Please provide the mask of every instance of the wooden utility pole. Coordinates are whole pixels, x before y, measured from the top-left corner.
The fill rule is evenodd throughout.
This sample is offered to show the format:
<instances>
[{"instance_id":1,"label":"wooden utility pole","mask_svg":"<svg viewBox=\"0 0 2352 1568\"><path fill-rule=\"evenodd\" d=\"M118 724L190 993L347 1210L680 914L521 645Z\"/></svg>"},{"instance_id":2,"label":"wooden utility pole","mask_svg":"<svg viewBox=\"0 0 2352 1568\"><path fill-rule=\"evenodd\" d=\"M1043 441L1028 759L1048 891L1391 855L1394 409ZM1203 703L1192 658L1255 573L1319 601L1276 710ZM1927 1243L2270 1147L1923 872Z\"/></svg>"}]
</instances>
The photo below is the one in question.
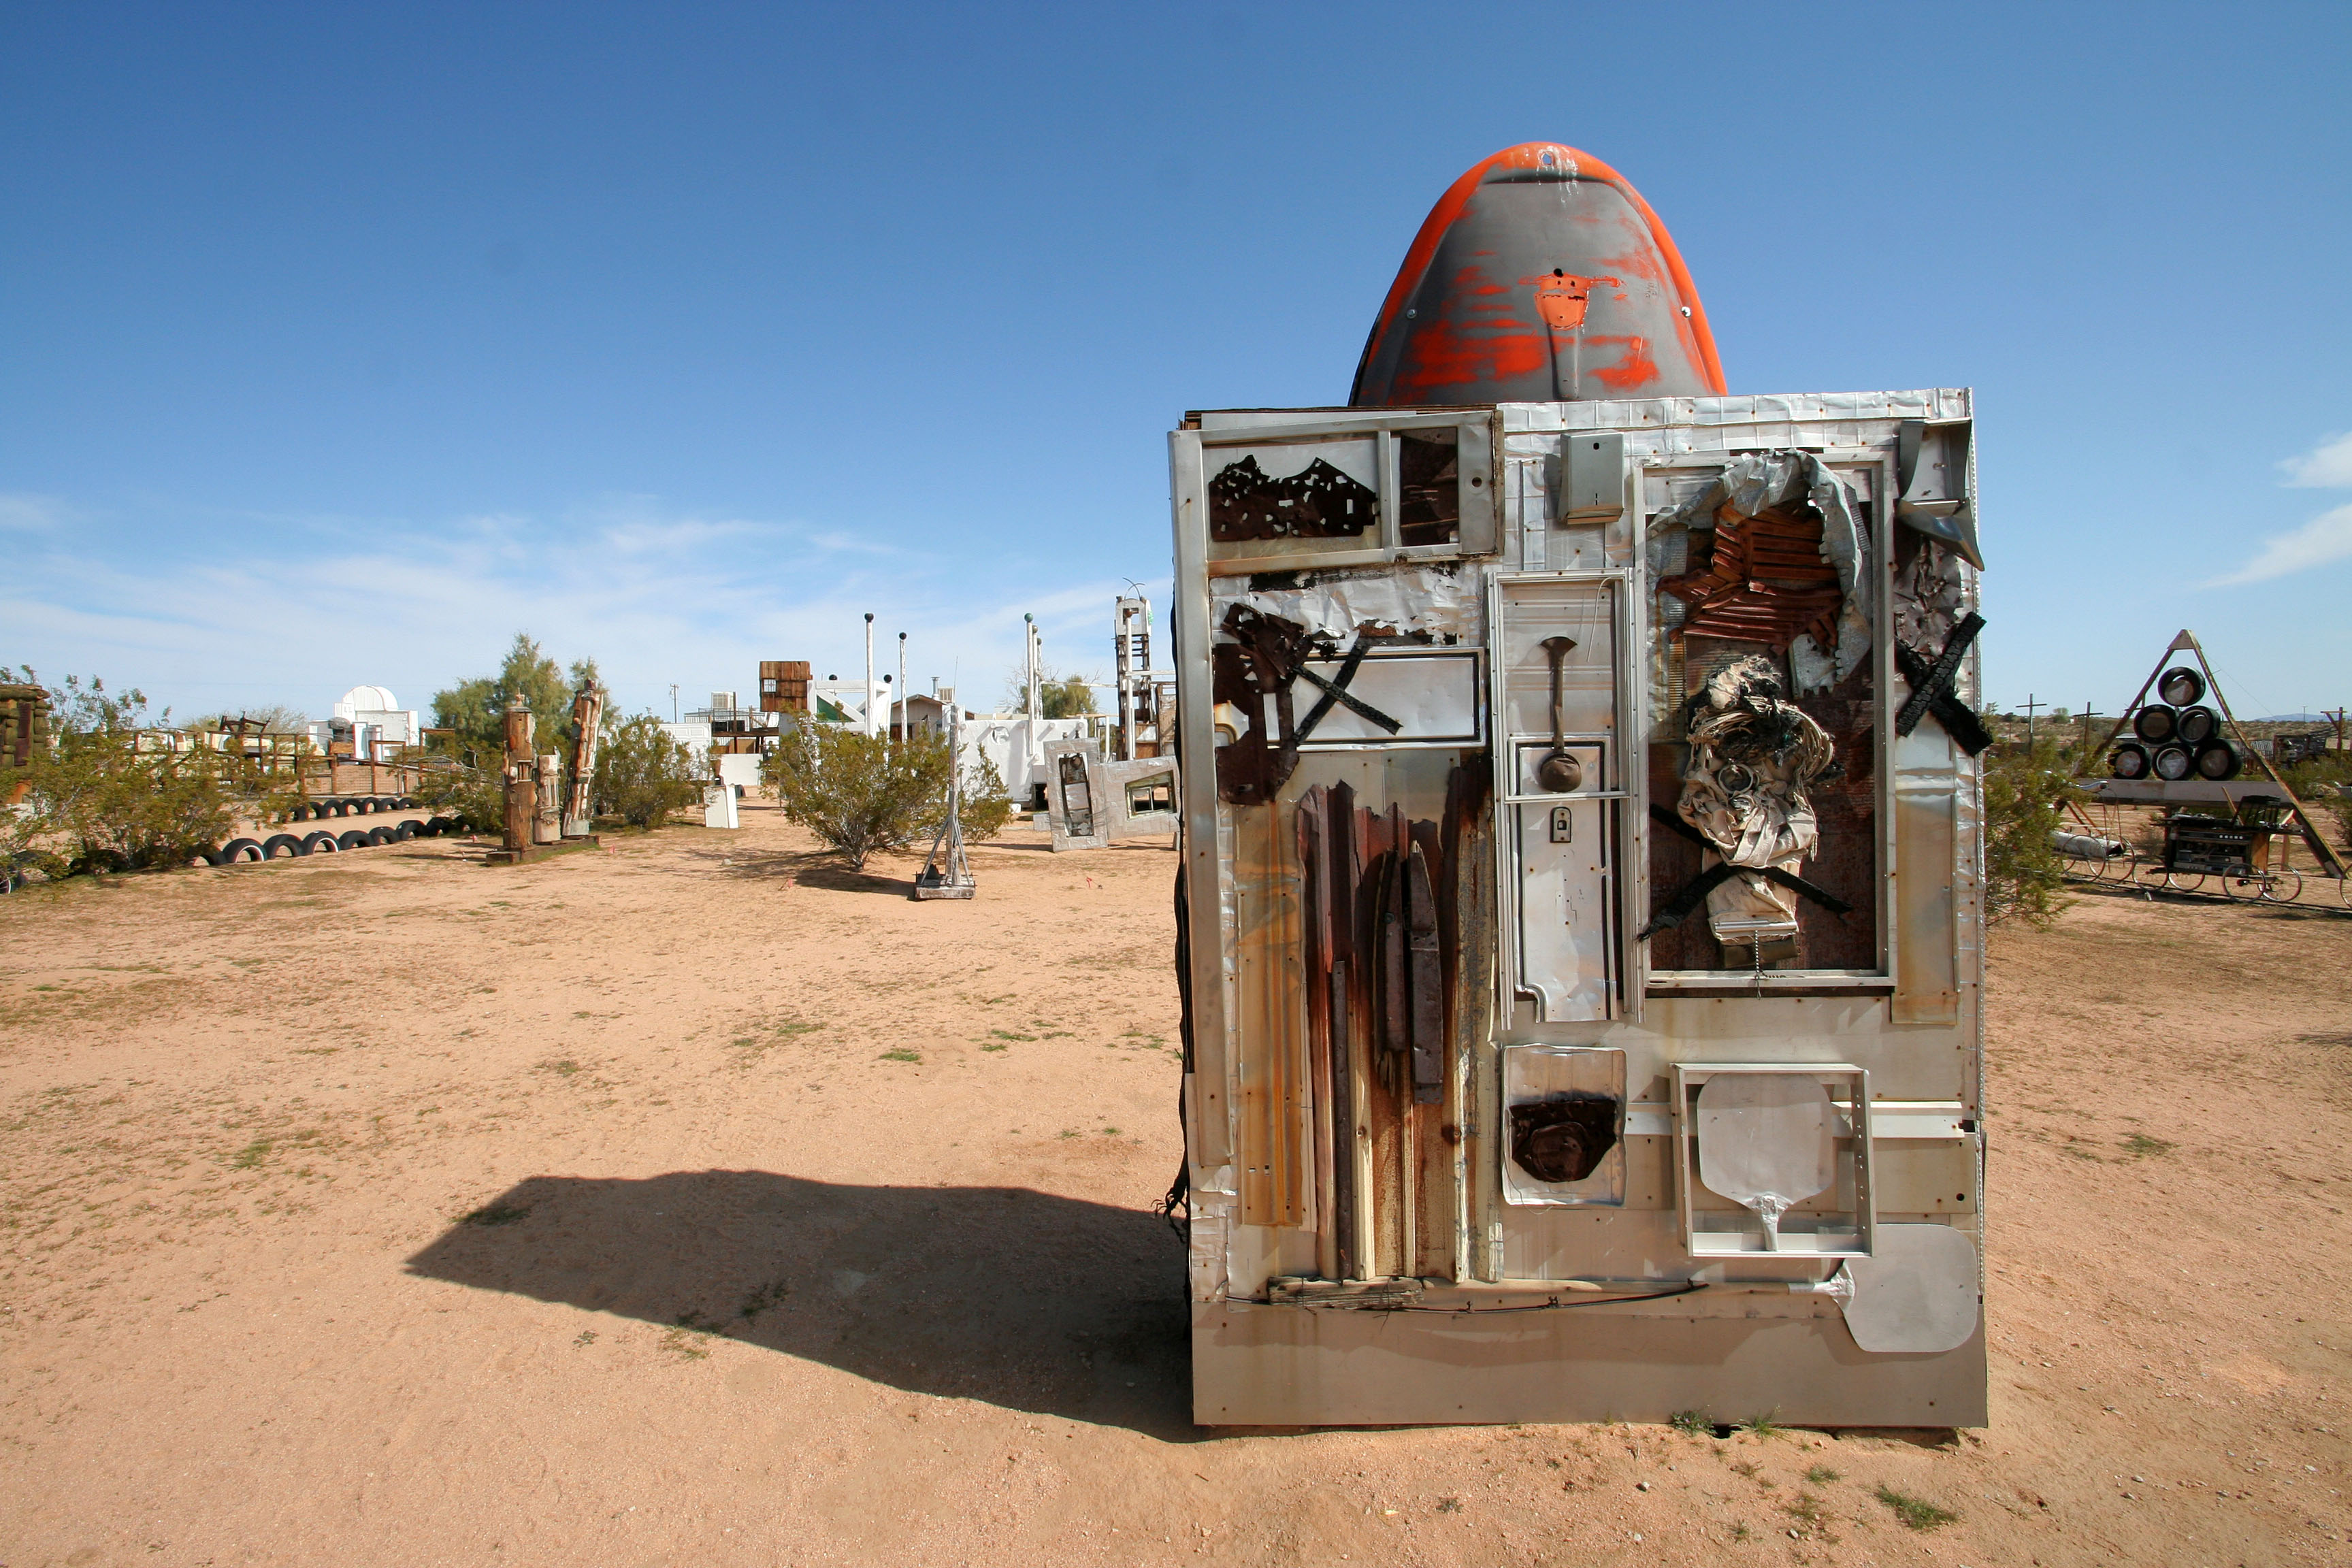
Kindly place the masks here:
<instances>
[{"instance_id":1,"label":"wooden utility pole","mask_svg":"<svg viewBox=\"0 0 2352 1568\"><path fill-rule=\"evenodd\" d=\"M2323 716L2330 719L2333 722L2336 733L2336 747L2341 752L2345 748L2347 709L2341 707L2332 710L2322 710Z\"/></svg>"},{"instance_id":2,"label":"wooden utility pole","mask_svg":"<svg viewBox=\"0 0 2352 1568\"><path fill-rule=\"evenodd\" d=\"M2029 752L2032 749L2034 736L2034 717L2035 710L2042 705L2029 692L2029 697L2024 706L2027 719L2026 745Z\"/></svg>"}]
</instances>

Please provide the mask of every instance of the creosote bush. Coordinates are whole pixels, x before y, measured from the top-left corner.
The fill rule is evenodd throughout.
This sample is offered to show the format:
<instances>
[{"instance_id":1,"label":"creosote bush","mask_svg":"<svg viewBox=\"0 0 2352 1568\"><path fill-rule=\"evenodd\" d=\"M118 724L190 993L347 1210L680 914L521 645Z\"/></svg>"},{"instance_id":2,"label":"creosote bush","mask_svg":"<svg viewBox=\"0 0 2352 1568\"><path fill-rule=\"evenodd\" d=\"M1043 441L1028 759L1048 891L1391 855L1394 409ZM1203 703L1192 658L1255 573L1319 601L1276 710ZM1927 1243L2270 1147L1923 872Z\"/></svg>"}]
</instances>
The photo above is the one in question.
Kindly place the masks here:
<instances>
[{"instance_id":1,"label":"creosote bush","mask_svg":"<svg viewBox=\"0 0 2352 1568\"><path fill-rule=\"evenodd\" d=\"M2063 826L2073 770L2057 740L2038 736L2032 747L1996 747L1982 757L1983 772L1986 920L1990 923L2014 918L2037 928L2048 926L2068 904L2063 897L2063 861L2051 843L2052 832Z\"/></svg>"},{"instance_id":2,"label":"creosote bush","mask_svg":"<svg viewBox=\"0 0 2352 1568\"><path fill-rule=\"evenodd\" d=\"M691 747L672 738L654 714L643 713L625 720L607 718L599 742L591 795L596 814L616 816L635 826L650 827L664 822L672 812L701 801L708 779Z\"/></svg>"},{"instance_id":3,"label":"creosote bush","mask_svg":"<svg viewBox=\"0 0 2352 1568\"><path fill-rule=\"evenodd\" d=\"M891 742L851 729L803 721L786 724L776 748L762 763L762 784L778 799L787 819L806 827L857 870L877 851L902 848L935 836L944 820L952 761L945 736L919 734ZM982 841L1000 832L1013 809L994 767L983 758L976 768L966 769L960 816L967 841Z\"/></svg>"},{"instance_id":4,"label":"creosote bush","mask_svg":"<svg viewBox=\"0 0 2352 1568\"><path fill-rule=\"evenodd\" d=\"M449 763L429 764L421 772L415 796L422 806L435 813L453 816L469 832L500 832L504 826L503 780L499 773Z\"/></svg>"},{"instance_id":5,"label":"creosote bush","mask_svg":"<svg viewBox=\"0 0 2352 1568\"><path fill-rule=\"evenodd\" d=\"M169 711L148 721L146 698L135 689L115 696L95 677L87 685L72 676L49 694L47 747L36 747L26 767L9 775L26 790L16 812L0 811L0 853L12 865L33 865L51 879L80 872L118 871L185 864L217 847L232 829L234 815L223 777L230 759L210 748L184 749L163 726Z\"/></svg>"}]
</instances>

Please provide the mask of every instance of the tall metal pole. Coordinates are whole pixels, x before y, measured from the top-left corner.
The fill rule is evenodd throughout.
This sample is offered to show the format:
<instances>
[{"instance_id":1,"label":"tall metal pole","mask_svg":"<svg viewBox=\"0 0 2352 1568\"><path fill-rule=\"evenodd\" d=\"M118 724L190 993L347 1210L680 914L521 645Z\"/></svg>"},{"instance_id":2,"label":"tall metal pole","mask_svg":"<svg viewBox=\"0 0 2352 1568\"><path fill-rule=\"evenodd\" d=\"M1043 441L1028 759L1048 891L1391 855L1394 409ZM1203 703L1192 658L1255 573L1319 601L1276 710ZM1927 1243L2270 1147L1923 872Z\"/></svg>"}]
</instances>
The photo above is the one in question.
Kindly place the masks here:
<instances>
[{"instance_id":1,"label":"tall metal pole","mask_svg":"<svg viewBox=\"0 0 2352 1568\"><path fill-rule=\"evenodd\" d=\"M2042 705L2030 693L2025 706L2027 718L2026 746L2030 752L2032 747L2034 735L2034 710Z\"/></svg>"},{"instance_id":2,"label":"tall metal pole","mask_svg":"<svg viewBox=\"0 0 2352 1568\"><path fill-rule=\"evenodd\" d=\"M875 680L873 632L874 614L870 612L865 614L866 637L865 711L863 718L866 733L870 737L875 733L874 710L877 696Z\"/></svg>"},{"instance_id":3,"label":"tall metal pole","mask_svg":"<svg viewBox=\"0 0 2352 1568\"><path fill-rule=\"evenodd\" d=\"M898 691L896 707L898 739L903 742L910 737L911 712L908 706L908 695L907 670L908 634L902 631L898 636Z\"/></svg>"}]
</instances>

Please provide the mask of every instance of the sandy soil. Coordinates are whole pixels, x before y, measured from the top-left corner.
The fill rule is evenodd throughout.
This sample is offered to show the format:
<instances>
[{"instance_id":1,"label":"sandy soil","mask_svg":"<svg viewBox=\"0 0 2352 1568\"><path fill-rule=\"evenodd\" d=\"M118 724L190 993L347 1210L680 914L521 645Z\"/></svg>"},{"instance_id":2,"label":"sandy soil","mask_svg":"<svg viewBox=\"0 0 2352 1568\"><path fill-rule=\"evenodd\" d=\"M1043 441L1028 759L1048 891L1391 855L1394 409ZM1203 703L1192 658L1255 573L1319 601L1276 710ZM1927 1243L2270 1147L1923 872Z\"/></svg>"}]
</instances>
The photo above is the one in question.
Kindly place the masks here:
<instances>
[{"instance_id":1,"label":"sandy soil","mask_svg":"<svg viewBox=\"0 0 2352 1568\"><path fill-rule=\"evenodd\" d=\"M1505 1564L2352 1563L2346 1473L2352 1247L2352 916L2089 896L2051 933L2005 933L1993 949L1992 1425L1981 1433L1692 1435L1638 1426L1235 1434L1189 1425L1179 1245L1149 1209L1177 1164L1175 1001L1167 962L1171 855L1148 847L1056 858L1024 831L975 852L982 895L969 904L907 900L908 861L843 872L761 808L735 834L678 828L518 869L478 866L479 847L435 839L347 858L135 878L0 902L0 1563L562 1564L1239 1563ZM1958 1516L1916 1531L1877 1496L1885 1487Z\"/></svg>"}]
</instances>

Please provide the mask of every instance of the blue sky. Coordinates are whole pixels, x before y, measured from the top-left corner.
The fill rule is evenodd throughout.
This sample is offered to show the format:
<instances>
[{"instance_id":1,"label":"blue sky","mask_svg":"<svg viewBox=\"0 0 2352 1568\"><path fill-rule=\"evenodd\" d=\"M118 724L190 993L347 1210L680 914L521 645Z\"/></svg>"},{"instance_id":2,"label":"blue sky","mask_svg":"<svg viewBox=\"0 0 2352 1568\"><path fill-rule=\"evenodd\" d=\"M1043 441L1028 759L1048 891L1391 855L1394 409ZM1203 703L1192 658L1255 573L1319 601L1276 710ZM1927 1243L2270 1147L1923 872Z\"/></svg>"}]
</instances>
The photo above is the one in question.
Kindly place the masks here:
<instances>
[{"instance_id":1,"label":"blue sky","mask_svg":"<svg viewBox=\"0 0 2352 1568\"><path fill-rule=\"evenodd\" d=\"M1034 611L1057 665L1105 668L1110 598L1127 578L1166 588L1165 431L1186 408L1340 402L1373 312L1421 217L1458 172L1505 144L1554 138L1623 170L1673 228L1708 307L1734 392L1974 385L1979 395L1991 697L2118 706L2179 627L2200 631L2245 712L2337 705L2352 696L2352 6L953 7L1 5L0 17L0 658L138 685L186 713L280 700L315 712L362 680L423 707L435 688L489 668L518 627L564 658L593 653L627 708L749 685L763 656L853 673L863 621L911 635L911 672L992 698Z\"/></svg>"}]
</instances>

